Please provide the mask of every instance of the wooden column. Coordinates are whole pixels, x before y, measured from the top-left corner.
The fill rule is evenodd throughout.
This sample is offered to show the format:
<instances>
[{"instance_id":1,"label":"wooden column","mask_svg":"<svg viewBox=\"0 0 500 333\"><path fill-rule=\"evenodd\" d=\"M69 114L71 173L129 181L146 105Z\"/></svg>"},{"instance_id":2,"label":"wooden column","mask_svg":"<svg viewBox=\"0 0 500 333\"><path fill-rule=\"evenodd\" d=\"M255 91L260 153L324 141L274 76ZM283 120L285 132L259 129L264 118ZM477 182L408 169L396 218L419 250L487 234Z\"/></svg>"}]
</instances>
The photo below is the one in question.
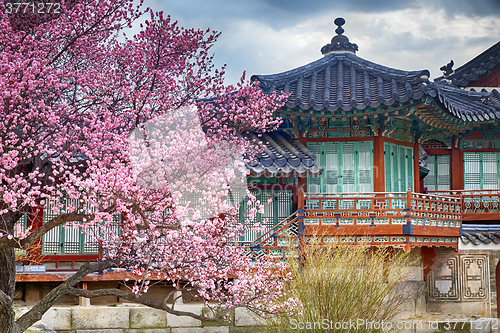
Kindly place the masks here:
<instances>
[{"instance_id":1,"label":"wooden column","mask_svg":"<svg viewBox=\"0 0 500 333\"><path fill-rule=\"evenodd\" d=\"M86 298L81 296L79 298L79 306L87 307L91 305L90 302L90 298ZM82 284L82 288L83 290L87 290L87 282L84 281Z\"/></svg>"},{"instance_id":2,"label":"wooden column","mask_svg":"<svg viewBox=\"0 0 500 333\"><path fill-rule=\"evenodd\" d=\"M434 260L436 256L436 255L435 251L433 247L427 247L425 246L421 248L421 260L423 265L423 269L424 281L426 281L429 273L430 273L433 263L434 265Z\"/></svg>"},{"instance_id":3,"label":"wooden column","mask_svg":"<svg viewBox=\"0 0 500 333\"><path fill-rule=\"evenodd\" d=\"M303 209L305 206L305 194L307 191L307 177L299 177L298 182L297 190L298 198L297 205L297 209L302 207Z\"/></svg>"},{"instance_id":4,"label":"wooden column","mask_svg":"<svg viewBox=\"0 0 500 333\"><path fill-rule=\"evenodd\" d=\"M450 166L451 188L453 190L462 190L464 187L464 175L463 156L463 152L458 149L454 148L451 150L450 161Z\"/></svg>"},{"instance_id":5,"label":"wooden column","mask_svg":"<svg viewBox=\"0 0 500 333\"><path fill-rule=\"evenodd\" d=\"M385 168L384 159L385 161L384 154L384 139L380 135L374 137L373 144L373 160L374 164L373 168L374 186L374 192L385 192Z\"/></svg>"},{"instance_id":6,"label":"wooden column","mask_svg":"<svg viewBox=\"0 0 500 333\"><path fill-rule=\"evenodd\" d=\"M417 193L421 193L420 180L420 173L419 166L420 168L419 157L419 144L417 141L414 145L414 192Z\"/></svg>"},{"instance_id":7,"label":"wooden column","mask_svg":"<svg viewBox=\"0 0 500 333\"><path fill-rule=\"evenodd\" d=\"M39 205L39 206L32 208L28 214L27 219L27 225L28 229L31 225L33 231L39 228L43 225L43 217L44 205ZM30 265L39 265L43 264L42 259L42 238L39 238L26 252L28 261Z\"/></svg>"}]
</instances>

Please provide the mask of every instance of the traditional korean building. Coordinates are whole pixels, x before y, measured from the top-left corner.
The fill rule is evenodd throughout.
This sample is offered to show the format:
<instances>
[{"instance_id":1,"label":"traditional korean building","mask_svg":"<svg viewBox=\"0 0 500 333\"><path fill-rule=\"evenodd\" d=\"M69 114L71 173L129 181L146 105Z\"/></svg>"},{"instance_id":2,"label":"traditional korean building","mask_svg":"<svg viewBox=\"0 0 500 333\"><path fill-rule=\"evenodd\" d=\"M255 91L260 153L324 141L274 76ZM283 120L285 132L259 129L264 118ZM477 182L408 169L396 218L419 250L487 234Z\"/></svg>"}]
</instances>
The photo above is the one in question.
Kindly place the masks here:
<instances>
[{"instance_id":1,"label":"traditional korean building","mask_svg":"<svg viewBox=\"0 0 500 333\"><path fill-rule=\"evenodd\" d=\"M265 252L277 257L283 256L284 245L300 243L295 236L327 242L336 241L380 247L393 247L411 251L421 259L412 276L413 287L422 291L413 304L414 314L432 313L475 314L483 316L496 316L496 289L500 245L500 143L498 118L500 113L500 42L454 71L453 62L443 67L444 75L431 82L429 70L405 71L376 64L355 55L359 47L344 36L343 18L334 21L338 26L331 42L321 48L322 58L307 65L277 74L252 76L266 93L281 92L290 94L286 104L278 113L285 121L278 132L260 137L269 148L249 168L257 177L255 187L262 190L262 195L271 188L268 183L289 184L290 198L283 194L283 189L273 192L278 202L269 211L281 218L295 211L290 218L281 222L251 244L254 253Z\"/></svg>"},{"instance_id":2,"label":"traditional korean building","mask_svg":"<svg viewBox=\"0 0 500 333\"><path fill-rule=\"evenodd\" d=\"M285 105L275 114L284 120L277 132L263 134L249 133L248 138L265 143L266 149L246 165L250 171L249 187L262 203L273 198L259 218L267 221L267 229L261 233L247 232L240 242L254 257L265 253L280 259L288 247L301 245L313 238L321 242L341 242L379 247L400 248L422 258L412 270L411 283L418 292L410 311L414 314L437 313L473 314L496 317L496 284L500 279L499 257L500 243L500 92L500 42L454 71L451 64L442 67L446 74L431 81L429 70L405 71L374 63L356 56L359 47L344 36L344 19L335 19L336 36L321 48L322 58L311 63L279 74L251 76L266 93L276 92L290 94ZM84 262L98 260L98 245L81 232L59 228L45 236L38 250L48 272L37 274L18 274L18 282L57 281L64 279L61 270L74 270ZM105 272L102 276L88 278L89 282L123 280L123 272ZM50 209L45 209L30 223L41 223L50 216Z\"/></svg>"}]
</instances>

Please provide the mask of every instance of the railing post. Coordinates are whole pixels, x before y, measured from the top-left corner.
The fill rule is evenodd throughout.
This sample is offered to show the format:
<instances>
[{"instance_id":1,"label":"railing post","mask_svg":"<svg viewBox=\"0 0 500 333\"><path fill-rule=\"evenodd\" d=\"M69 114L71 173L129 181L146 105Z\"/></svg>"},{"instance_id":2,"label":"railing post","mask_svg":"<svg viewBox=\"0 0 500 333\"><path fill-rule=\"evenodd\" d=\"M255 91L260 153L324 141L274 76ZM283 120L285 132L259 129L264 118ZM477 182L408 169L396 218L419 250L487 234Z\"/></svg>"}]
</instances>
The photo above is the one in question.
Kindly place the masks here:
<instances>
[{"instance_id":1,"label":"railing post","mask_svg":"<svg viewBox=\"0 0 500 333\"><path fill-rule=\"evenodd\" d=\"M407 191L407 195L406 210L409 211L411 210L411 205L412 193L410 188L408 188Z\"/></svg>"},{"instance_id":2,"label":"railing post","mask_svg":"<svg viewBox=\"0 0 500 333\"><path fill-rule=\"evenodd\" d=\"M298 210L297 216L298 226L298 246L299 244L298 252L300 258L301 254L301 253L305 246L304 237L305 230L304 219L306 212L306 211L303 207L299 207Z\"/></svg>"},{"instance_id":3,"label":"railing post","mask_svg":"<svg viewBox=\"0 0 500 333\"><path fill-rule=\"evenodd\" d=\"M406 219L406 225L403 225L402 230L402 234L405 235L412 235L413 233L413 226L411 222L412 214L411 202L412 198L412 193L410 188L409 187L407 191L406 202L405 214L404 216Z\"/></svg>"},{"instance_id":4,"label":"railing post","mask_svg":"<svg viewBox=\"0 0 500 333\"><path fill-rule=\"evenodd\" d=\"M463 192L460 192L460 196L458 198L459 201L458 202L460 209L459 216L460 230L460 234L462 234L462 227L463 219L463 215L465 212L464 202L463 197ZM456 214L456 209L455 212Z\"/></svg>"}]
</instances>

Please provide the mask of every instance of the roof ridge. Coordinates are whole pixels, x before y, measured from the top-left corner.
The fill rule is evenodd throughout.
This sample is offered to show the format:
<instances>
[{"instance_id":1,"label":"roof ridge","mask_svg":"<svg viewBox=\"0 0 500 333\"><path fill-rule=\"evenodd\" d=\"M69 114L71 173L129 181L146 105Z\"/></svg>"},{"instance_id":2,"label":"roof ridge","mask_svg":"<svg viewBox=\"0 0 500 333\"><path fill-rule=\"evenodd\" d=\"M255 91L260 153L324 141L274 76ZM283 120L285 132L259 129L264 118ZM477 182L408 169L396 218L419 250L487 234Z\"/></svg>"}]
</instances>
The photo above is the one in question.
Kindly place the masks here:
<instances>
[{"instance_id":1,"label":"roof ridge","mask_svg":"<svg viewBox=\"0 0 500 333\"><path fill-rule=\"evenodd\" d=\"M434 79L434 81L438 81L451 80L453 84L459 87L465 87L471 82L477 81L478 76L486 74L490 71L490 69L500 64L500 41L456 69L450 75L446 76L443 75ZM488 62L493 62L488 66L486 66ZM483 73L477 73L479 72L485 72Z\"/></svg>"}]
</instances>

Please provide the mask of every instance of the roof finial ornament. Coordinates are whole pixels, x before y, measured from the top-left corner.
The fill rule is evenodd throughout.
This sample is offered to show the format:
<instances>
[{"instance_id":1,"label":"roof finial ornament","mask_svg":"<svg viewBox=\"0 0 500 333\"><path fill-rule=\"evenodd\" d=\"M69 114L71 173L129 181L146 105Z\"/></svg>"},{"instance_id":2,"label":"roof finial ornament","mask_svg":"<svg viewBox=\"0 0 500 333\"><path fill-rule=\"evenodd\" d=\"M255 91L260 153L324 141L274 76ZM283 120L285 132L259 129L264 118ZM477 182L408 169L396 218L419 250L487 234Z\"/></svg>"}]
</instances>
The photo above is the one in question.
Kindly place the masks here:
<instances>
[{"instance_id":1,"label":"roof finial ornament","mask_svg":"<svg viewBox=\"0 0 500 333\"><path fill-rule=\"evenodd\" d=\"M323 55L327 55L333 53L343 53L347 52L354 53L358 50L358 46L354 43L350 43L348 38L342 34L346 31L342 27L345 23L345 19L341 17L334 19L334 24L338 26L335 31L338 34L332 38L331 43L326 45L322 47L321 51Z\"/></svg>"},{"instance_id":2,"label":"roof finial ornament","mask_svg":"<svg viewBox=\"0 0 500 333\"><path fill-rule=\"evenodd\" d=\"M334 24L338 26L335 31L338 35L342 35L345 31L342 27L345 23L345 19L340 17L334 20Z\"/></svg>"}]
</instances>

